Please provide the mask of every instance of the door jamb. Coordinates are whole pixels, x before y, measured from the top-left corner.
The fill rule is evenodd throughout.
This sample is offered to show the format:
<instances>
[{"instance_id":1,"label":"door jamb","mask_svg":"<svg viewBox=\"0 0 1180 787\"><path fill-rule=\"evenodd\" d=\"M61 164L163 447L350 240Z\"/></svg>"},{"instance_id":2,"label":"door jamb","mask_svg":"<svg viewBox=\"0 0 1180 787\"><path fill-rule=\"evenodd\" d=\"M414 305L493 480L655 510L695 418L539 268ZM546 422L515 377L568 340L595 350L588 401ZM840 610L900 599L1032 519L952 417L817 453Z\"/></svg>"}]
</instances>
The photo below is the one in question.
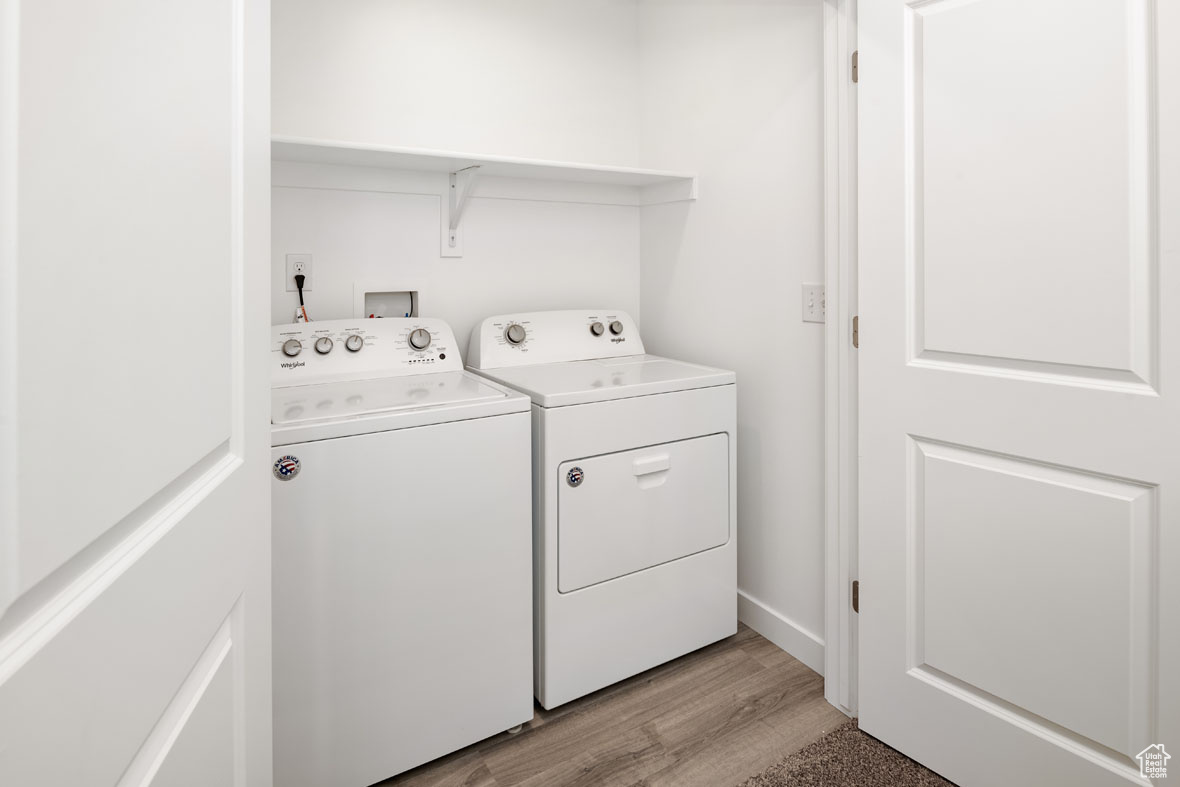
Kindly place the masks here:
<instances>
[{"instance_id":1,"label":"door jamb","mask_svg":"<svg viewBox=\"0 0 1180 787\"><path fill-rule=\"evenodd\" d=\"M15 598L19 587L17 554L18 538L17 383L17 201L17 173L18 157L17 142L19 43L19 3L15 0L0 0L0 330L5 338L4 346L0 348L0 619Z\"/></svg>"},{"instance_id":2,"label":"door jamb","mask_svg":"<svg viewBox=\"0 0 1180 787\"><path fill-rule=\"evenodd\" d=\"M824 245L827 322L825 333L825 697L834 706L853 716L858 710L857 673L857 613L852 612L851 585L857 577L858 501L858 386L856 350L852 344L852 321L857 312L857 148L856 85L852 82L851 61L857 45L856 22L857 0L824 0Z\"/></svg>"}]
</instances>

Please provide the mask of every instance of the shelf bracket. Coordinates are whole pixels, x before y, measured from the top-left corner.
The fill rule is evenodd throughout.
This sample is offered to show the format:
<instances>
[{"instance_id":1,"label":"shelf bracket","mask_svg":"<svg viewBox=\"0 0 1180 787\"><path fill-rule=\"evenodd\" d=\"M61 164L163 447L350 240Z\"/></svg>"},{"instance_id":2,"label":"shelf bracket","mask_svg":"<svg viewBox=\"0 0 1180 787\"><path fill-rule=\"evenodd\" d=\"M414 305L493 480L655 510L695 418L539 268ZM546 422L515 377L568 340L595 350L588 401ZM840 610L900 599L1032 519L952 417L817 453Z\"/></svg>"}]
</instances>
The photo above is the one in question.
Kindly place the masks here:
<instances>
[{"instance_id":1,"label":"shelf bracket","mask_svg":"<svg viewBox=\"0 0 1180 787\"><path fill-rule=\"evenodd\" d=\"M458 230L462 215L473 187L480 165L474 165L449 173L449 212L448 247L455 248L458 244Z\"/></svg>"}]
</instances>

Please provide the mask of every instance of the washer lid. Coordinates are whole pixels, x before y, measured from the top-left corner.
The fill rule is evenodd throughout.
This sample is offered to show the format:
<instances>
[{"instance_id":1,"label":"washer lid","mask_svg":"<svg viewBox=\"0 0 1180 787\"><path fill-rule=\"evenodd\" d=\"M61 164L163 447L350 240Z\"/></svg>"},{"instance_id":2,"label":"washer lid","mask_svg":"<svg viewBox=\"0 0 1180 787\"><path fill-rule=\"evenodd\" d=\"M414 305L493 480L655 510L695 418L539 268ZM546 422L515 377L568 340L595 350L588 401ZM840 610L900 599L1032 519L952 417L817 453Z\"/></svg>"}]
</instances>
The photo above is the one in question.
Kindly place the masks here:
<instances>
[{"instance_id":1,"label":"washer lid","mask_svg":"<svg viewBox=\"0 0 1180 787\"><path fill-rule=\"evenodd\" d=\"M402 377L393 377L272 389L272 424L276 426L302 425L381 414L393 414L406 411L418 411L454 405L467 405L506 399L509 395L464 370Z\"/></svg>"},{"instance_id":2,"label":"washer lid","mask_svg":"<svg viewBox=\"0 0 1180 787\"><path fill-rule=\"evenodd\" d=\"M534 403L544 407L558 407L680 391L736 383L735 372L681 362L650 355L566 362L484 370L479 373L528 394Z\"/></svg>"}]
</instances>

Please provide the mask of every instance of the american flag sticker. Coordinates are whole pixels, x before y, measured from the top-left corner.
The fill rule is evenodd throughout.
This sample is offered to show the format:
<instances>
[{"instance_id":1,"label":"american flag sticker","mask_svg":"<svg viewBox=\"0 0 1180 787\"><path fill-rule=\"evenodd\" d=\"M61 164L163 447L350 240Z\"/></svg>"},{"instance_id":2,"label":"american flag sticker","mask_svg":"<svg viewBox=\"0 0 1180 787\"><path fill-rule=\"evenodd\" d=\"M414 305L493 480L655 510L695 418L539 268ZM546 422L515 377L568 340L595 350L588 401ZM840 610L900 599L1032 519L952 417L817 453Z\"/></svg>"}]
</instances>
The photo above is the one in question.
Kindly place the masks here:
<instances>
[{"instance_id":1,"label":"american flag sticker","mask_svg":"<svg viewBox=\"0 0 1180 787\"><path fill-rule=\"evenodd\" d=\"M300 461L297 457L290 455L285 455L276 460L273 466L273 473L276 478L281 481L288 481L296 477L300 471Z\"/></svg>"}]
</instances>

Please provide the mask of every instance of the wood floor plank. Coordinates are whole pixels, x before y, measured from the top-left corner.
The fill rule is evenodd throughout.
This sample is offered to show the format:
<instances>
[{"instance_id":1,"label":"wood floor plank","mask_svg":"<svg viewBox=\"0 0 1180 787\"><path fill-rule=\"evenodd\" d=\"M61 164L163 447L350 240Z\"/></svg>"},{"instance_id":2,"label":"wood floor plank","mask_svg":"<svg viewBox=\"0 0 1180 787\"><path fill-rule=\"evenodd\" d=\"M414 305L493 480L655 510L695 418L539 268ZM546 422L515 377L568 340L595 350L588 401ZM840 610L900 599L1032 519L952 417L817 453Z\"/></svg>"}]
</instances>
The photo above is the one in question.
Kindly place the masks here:
<instances>
[{"instance_id":1,"label":"wood floor plank","mask_svg":"<svg viewBox=\"0 0 1180 787\"><path fill-rule=\"evenodd\" d=\"M758 719L782 707L797 705L822 695L822 679L796 660L778 667L763 670L712 691L694 692L694 696L686 697L674 713L665 714L653 720L654 729L666 746L677 751L690 749L702 741L722 735L728 730Z\"/></svg>"},{"instance_id":2,"label":"wood floor plank","mask_svg":"<svg viewBox=\"0 0 1180 787\"><path fill-rule=\"evenodd\" d=\"M383 783L383 787L722 787L736 784L782 759L844 721L844 715L824 700L822 678L743 624L736 635L553 710L537 709L534 718L519 735L500 734Z\"/></svg>"},{"instance_id":3,"label":"wood floor plank","mask_svg":"<svg viewBox=\"0 0 1180 787\"><path fill-rule=\"evenodd\" d=\"M795 660L792 656L768 640L755 634L755 636L742 641L738 646L766 667L775 667Z\"/></svg>"},{"instance_id":4,"label":"wood floor plank","mask_svg":"<svg viewBox=\"0 0 1180 787\"><path fill-rule=\"evenodd\" d=\"M626 787L648 773L658 770L670 761L669 755L653 733L641 727L635 727L626 736L612 735L569 758L521 782L515 783L513 787L552 787L556 785L563 787Z\"/></svg>"},{"instance_id":5,"label":"wood floor plank","mask_svg":"<svg viewBox=\"0 0 1180 787\"><path fill-rule=\"evenodd\" d=\"M762 717L762 721L779 732L783 737L790 752L800 749L846 722L848 718L844 713L827 702L823 696L822 689L813 696L801 699L798 703L776 708Z\"/></svg>"},{"instance_id":6,"label":"wood floor plank","mask_svg":"<svg viewBox=\"0 0 1180 787\"><path fill-rule=\"evenodd\" d=\"M459 756L451 755L426 764L376 786L395 785L399 787L499 787L483 759L479 750L473 747L460 751Z\"/></svg>"},{"instance_id":7,"label":"wood floor plank","mask_svg":"<svg viewBox=\"0 0 1180 787\"><path fill-rule=\"evenodd\" d=\"M731 728L689 750L670 753L665 766L648 774L638 782L633 783L633 787L733 787L778 762L787 754L782 736L758 719L746 724Z\"/></svg>"},{"instance_id":8,"label":"wood floor plank","mask_svg":"<svg viewBox=\"0 0 1180 787\"><path fill-rule=\"evenodd\" d=\"M785 720L801 709L812 710L809 715L818 717L819 706L828 706L823 696L823 680L804 665L792 659L778 667L760 672L712 695L698 698L677 717L661 717L651 725L671 754L669 765L645 777L642 784L652 787L736 784L768 767L820 734L805 736L800 733L811 726L811 718L792 728ZM807 739L797 742L792 736Z\"/></svg>"},{"instance_id":9,"label":"wood floor plank","mask_svg":"<svg viewBox=\"0 0 1180 787\"><path fill-rule=\"evenodd\" d=\"M633 731L661 715L675 712L687 696L725 686L764 668L739 649L726 649L709 659L693 661L686 669L666 674L662 680L631 684L608 702L595 704L566 716L557 723L546 724L530 732L518 741L511 741L486 751L485 756L492 774L503 787L509 787L586 753L613 752L620 740L629 741Z\"/></svg>"}]
</instances>

